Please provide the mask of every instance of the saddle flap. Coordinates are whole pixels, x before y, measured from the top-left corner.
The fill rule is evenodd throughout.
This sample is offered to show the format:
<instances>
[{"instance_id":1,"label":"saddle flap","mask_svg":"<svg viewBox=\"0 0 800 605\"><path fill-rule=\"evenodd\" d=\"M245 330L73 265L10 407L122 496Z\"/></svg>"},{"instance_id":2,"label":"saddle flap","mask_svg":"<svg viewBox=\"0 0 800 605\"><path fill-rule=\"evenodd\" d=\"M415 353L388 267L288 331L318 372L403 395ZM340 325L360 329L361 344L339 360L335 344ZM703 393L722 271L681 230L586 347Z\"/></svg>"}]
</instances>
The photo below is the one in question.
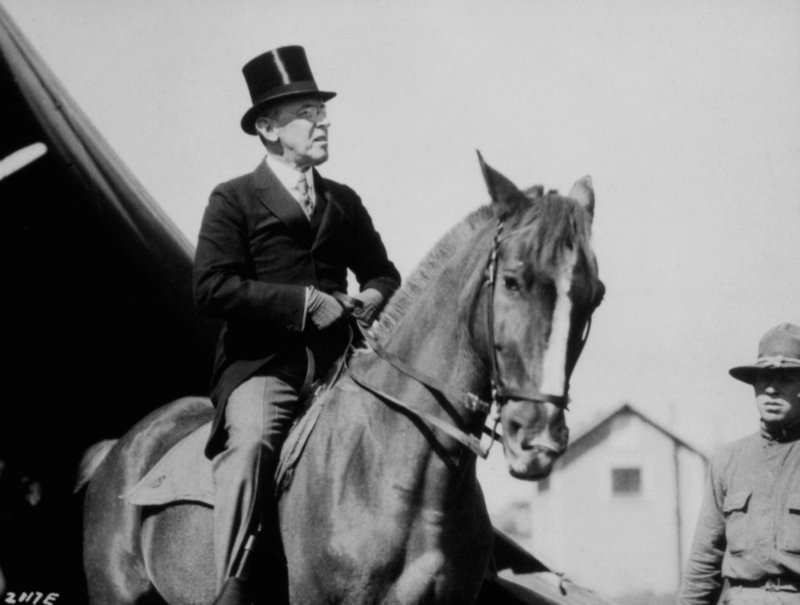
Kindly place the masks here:
<instances>
[{"instance_id":1,"label":"saddle flap","mask_svg":"<svg viewBox=\"0 0 800 605\"><path fill-rule=\"evenodd\" d=\"M201 426L174 445L145 475L134 487L120 498L131 504L139 506L159 506L181 501L199 502L213 507L215 493L211 461L203 453L210 434L211 422ZM297 463L319 416L322 406L327 397L317 397L310 409L300 417L291 430L282 449L275 480L278 494L287 488L291 480L291 471Z\"/></svg>"},{"instance_id":2,"label":"saddle flap","mask_svg":"<svg viewBox=\"0 0 800 605\"><path fill-rule=\"evenodd\" d=\"M214 501L214 487L211 462L205 456L203 452L210 433L211 422L201 426L173 446L128 493L119 497L131 504L138 505L162 505L182 500L199 502L212 506Z\"/></svg>"}]
</instances>

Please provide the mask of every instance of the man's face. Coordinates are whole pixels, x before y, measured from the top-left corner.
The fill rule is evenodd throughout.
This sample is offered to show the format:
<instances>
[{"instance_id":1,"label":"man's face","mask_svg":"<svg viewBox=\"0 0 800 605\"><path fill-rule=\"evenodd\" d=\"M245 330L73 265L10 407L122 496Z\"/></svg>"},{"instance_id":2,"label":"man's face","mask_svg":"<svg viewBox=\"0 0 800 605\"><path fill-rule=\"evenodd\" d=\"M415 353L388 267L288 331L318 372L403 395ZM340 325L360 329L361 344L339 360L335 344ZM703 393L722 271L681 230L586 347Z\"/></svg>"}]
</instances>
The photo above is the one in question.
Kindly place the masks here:
<instances>
[{"instance_id":1,"label":"man's face","mask_svg":"<svg viewBox=\"0 0 800 605\"><path fill-rule=\"evenodd\" d=\"M302 170L312 166L320 165L328 159L328 130L330 123L327 117L324 102L315 97L297 97L285 101L273 109L268 118L259 118L256 123L257 130L269 140L275 142L280 141L283 151L282 158L287 164Z\"/></svg>"},{"instance_id":2,"label":"man's face","mask_svg":"<svg viewBox=\"0 0 800 605\"><path fill-rule=\"evenodd\" d=\"M767 369L759 371L754 384L757 405L761 418L768 427L776 427L784 425L792 425L800 421L800 374L800 370L794 369Z\"/></svg>"}]
</instances>

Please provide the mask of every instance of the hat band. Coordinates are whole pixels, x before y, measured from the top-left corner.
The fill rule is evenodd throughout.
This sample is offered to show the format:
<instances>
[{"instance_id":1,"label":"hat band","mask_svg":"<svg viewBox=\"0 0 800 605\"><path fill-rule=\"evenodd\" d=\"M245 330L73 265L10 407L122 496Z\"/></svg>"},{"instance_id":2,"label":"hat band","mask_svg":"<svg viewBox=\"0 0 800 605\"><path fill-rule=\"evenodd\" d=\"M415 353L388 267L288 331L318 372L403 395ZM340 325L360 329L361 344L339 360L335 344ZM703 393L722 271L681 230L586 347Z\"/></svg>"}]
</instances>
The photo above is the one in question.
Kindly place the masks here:
<instances>
[{"instance_id":1,"label":"hat band","mask_svg":"<svg viewBox=\"0 0 800 605\"><path fill-rule=\"evenodd\" d=\"M761 368L773 369L786 368L800 368L800 359L787 357L780 355L758 359L755 365Z\"/></svg>"},{"instance_id":2,"label":"hat band","mask_svg":"<svg viewBox=\"0 0 800 605\"><path fill-rule=\"evenodd\" d=\"M254 106L258 105L271 99L299 93L315 93L320 91L314 81L299 81L275 87L270 89L252 101Z\"/></svg>"}]
</instances>

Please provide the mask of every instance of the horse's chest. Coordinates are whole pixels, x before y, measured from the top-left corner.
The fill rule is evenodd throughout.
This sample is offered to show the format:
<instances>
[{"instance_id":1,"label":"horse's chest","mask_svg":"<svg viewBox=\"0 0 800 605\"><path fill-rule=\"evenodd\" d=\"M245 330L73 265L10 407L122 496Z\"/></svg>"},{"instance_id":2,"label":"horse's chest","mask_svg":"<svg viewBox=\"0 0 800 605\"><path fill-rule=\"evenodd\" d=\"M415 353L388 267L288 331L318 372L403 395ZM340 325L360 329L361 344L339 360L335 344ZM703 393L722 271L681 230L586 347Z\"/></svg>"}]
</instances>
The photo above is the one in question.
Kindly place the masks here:
<instances>
[{"instance_id":1,"label":"horse's chest","mask_svg":"<svg viewBox=\"0 0 800 605\"><path fill-rule=\"evenodd\" d=\"M362 517L359 526L331 536L326 548L325 563L315 567L327 586L323 592L342 595L342 603L357 603L368 602L410 605L425 602L446 604L468 602L479 589L485 570L489 542L482 538L482 532L472 533L476 525L468 525L470 531L455 527L450 518L442 513L428 511L411 515L407 514L394 517L375 515L370 518Z\"/></svg>"}]
</instances>

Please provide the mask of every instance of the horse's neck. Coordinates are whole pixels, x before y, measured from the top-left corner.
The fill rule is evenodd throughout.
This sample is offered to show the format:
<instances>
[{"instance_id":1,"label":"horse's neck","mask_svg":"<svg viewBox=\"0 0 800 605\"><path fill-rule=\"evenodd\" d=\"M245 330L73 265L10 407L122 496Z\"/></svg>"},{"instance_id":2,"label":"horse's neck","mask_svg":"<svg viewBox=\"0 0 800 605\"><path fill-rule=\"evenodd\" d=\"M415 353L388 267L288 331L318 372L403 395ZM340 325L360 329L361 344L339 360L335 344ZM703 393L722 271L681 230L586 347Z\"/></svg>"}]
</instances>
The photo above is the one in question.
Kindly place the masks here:
<instances>
[{"instance_id":1,"label":"horse's neck","mask_svg":"<svg viewBox=\"0 0 800 605\"><path fill-rule=\"evenodd\" d=\"M473 243L448 261L440 273L410 305L383 345L388 351L425 375L433 377L455 391L472 392L484 397L488 371L478 357L470 340L470 322L475 301L480 291L482 270L487 253L479 251L486 246ZM415 478L406 487L416 493L426 509L446 510L476 486L474 454L454 439L423 422L410 425L406 416L388 408L375 412L382 423L392 425L386 433L397 437L404 452L404 467L397 475ZM479 435L486 416L465 408L461 402L443 400L418 381L401 372L374 354L358 359L356 370L374 386L420 410ZM391 481L401 481L396 475Z\"/></svg>"},{"instance_id":2,"label":"horse's neck","mask_svg":"<svg viewBox=\"0 0 800 605\"><path fill-rule=\"evenodd\" d=\"M442 272L414 302L384 344L386 349L426 375L434 377L454 390L472 393L482 397L486 395L488 376L486 367L479 358L471 341L469 321L473 321L474 303L480 292L484 255L475 250L476 246L472 245L452 258ZM434 396L415 380L406 376L386 376L393 388L405 391L417 405L424 407L425 411L447 418L448 414ZM451 402L462 420L471 420L476 415L470 410L463 409L458 402Z\"/></svg>"},{"instance_id":3,"label":"horse's neck","mask_svg":"<svg viewBox=\"0 0 800 605\"><path fill-rule=\"evenodd\" d=\"M420 296L400 322L386 343L386 347L415 367L422 369L455 388L470 391L480 388L484 372L470 339L470 322L472 318L472 302L480 287L480 280L471 275L476 271L475 262L470 262L469 254L451 260L440 276Z\"/></svg>"}]
</instances>

